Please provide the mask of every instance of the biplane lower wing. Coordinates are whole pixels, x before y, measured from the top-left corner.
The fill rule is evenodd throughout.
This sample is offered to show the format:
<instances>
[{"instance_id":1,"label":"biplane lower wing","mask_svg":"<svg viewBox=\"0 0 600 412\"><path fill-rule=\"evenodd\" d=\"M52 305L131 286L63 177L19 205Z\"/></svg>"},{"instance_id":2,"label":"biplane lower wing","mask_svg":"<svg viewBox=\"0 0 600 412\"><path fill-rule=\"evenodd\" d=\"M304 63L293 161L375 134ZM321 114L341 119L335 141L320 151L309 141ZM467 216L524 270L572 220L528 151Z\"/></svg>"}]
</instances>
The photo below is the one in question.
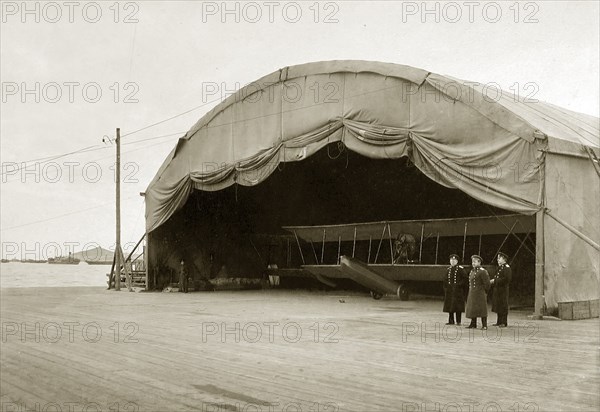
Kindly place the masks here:
<instances>
[{"instance_id":1,"label":"biplane lower wing","mask_svg":"<svg viewBox=\"0 0 600 412\"><path fill-rule=\"evenodd\" d=\"M315 278L328 286L335 287L334 279L350 279L370 290L372 298L379 299L385 294L395 294L402 300L408 300L410 292L410 282L442 282L447 272L447 265L407 265L367 264L357 259L341 255L339 265L303 265L301 269L270 269L271 273L286 277ZM491 265L485 265L484 267L491 275L495 267ZM471 270L467 265L466 270Z\"/></svg>"},{"instance_id":2,"label":"biplane lower wing","mask_svg":"<svg viewBox=\"0 0 600 412\"><path fill-rule=\"evenodd\" d=\"M361 262L363 265L367 266L369 270L389 280L400 282L406 281L429 282L442 282L447 272L448 265L428 265L424 264L420 265L412 264L395 265L385 264L371 264L367 265ZM300 277L304 278L319 277L329 279L327 280L349 278L349 277L342 269L340 265L303 265L301 269L283 269L271 270L272 273L285 277ZM496 266L490 265L483 265L490 275L495 273ZM471 269L468 265L464 267L467 272Z\"/></svg>"},{"instance_id":3,"label":"biplane lower wing","mask_svg":"<svg viewBox=\"0 0 600 412\"><path fill-rule=\"evenodd\" d=\"M401 265L379 264L368 264L368 269L389 280L396 281L428 281L441 282L447 270L447 265L427 265L405 264ZM302 269L316 276L320 276L333 279L340 278L348 278L348 275L341 269L340 265L303 265Z\"/></svg>"}]
</instances>

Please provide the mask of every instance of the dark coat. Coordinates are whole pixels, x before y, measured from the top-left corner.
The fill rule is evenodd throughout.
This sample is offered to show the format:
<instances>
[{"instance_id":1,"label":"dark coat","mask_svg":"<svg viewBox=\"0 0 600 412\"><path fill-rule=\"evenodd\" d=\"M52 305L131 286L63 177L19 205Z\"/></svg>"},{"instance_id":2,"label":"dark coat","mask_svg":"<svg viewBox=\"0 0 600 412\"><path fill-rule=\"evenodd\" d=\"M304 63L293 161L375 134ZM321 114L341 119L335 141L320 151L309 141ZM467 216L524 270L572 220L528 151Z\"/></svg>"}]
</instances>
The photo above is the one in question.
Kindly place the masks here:
<instances>
[{"instance_id":1,"label":"dark coat","mask_svg":"<svg viewBox=\"0 0 600 412\"><path fill-rule=\"evenodd\" d=\"M477 269L473 268L469 275L469 291L467 300L466 317L470 318L487 317L487 293L490 287L490 281L488 272L483 267L478 267Z\"/></svg>"},{"instance_id":2,"label":"dark coat","mask_svg":"<svg viewBox=\"0 0 600 412\"><path fill-rule=\"evenodd\" d=\"M179 291L187 293L188 291L188 273L187 269L184 265L180 268L179 279Z\"/></svg>"},{"instance_id":3,"label":"dark coat","mask_svg":"<svg viewBox=\"0 0 600 412\"><path fill-rule=\"evenodd\" d=\"M509 307L508 299L509 295L509 286L512 276L512 271L508 264L500 265L494 279L492 297L492 311L499 314L507 314Z\"/></svg>"},{"instance_id":4,"label":"dark coat","mask_svg":"<svg viewBox=\"0 0 600 412\"><path fill-rule=\"evenodd\" d=\"M468 282L468 278L466 272L462 266L457 265L448 267L446 275L443 284L445 295L443 310L445 312L464 312L465 308L465 289Z\"/></svg>"}]
</instances>

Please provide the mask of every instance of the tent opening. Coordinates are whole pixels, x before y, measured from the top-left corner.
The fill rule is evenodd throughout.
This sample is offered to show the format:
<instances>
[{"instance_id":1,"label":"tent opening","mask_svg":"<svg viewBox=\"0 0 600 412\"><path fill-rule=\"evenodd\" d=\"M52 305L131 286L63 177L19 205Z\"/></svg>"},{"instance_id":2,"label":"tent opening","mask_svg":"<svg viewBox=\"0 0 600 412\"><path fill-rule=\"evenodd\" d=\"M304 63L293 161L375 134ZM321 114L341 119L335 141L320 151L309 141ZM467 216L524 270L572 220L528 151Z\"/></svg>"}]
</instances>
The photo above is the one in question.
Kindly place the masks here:
<instances>
[{"instance_id":1,"label":"tent opening","mask_svg":"<svg viewBox=\"0 0 600 412\"><path fill-rule=\"evenodd\" d=\"M508 215L514 213L479 202L458 190L445 187L429 179L404 157L399 159L372 159L348 150L340 142L328 145L312 156L299 162L281 163L273 174L256 186L233 185L223 190L212 192L195 190L185 205L164 224L151 233L150 241L159 247L152 248L156 253L149 257L154 273L149 273L150 289L160 289L177 280L178 267L182 259L189 263L190 274L200 289L216 277L263 277L268 265L300 267L303 263L295 239L282 226L344 224L393 220L435 219ZM419 245L419 258L422 263L447 265L449 253L465 254L464 266L469 266L471 254L481 254L485 264L491 264L499 248L509 254L513 275L511 286L512 305L534 306L535 234L509 234L504 234L480 236L474 233L437 239L434 233L426 233ZM333 242L318 246L318 254L307 253L305 260L313 259L334 262L338 252L349 253L353 242ZM314 279L282 278L281 287L328 288ZM411 286L415 293L442 294L440 282L417 282ZM367 245L363 243L355 246L355 256L367 260ZM386 262L392 258L390 248L383 247L378 258ZM361 289L355 282L349 280L338 283L338 287ZM421 233L411 233L420 242Z\"/></svg>"}]
</instances>

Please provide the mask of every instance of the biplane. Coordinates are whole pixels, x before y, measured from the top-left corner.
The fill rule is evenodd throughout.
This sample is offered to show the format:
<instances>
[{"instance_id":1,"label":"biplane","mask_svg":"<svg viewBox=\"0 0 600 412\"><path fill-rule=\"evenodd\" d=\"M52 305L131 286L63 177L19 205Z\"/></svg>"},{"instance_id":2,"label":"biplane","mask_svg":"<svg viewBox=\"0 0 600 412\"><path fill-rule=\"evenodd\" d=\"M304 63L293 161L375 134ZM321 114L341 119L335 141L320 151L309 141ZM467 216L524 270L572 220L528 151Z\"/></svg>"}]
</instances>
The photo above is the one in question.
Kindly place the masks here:
<instances>
[{"instance_id":1,"label":"biplane","mask_svg":"<svg viewBox=\"0 0 600 412\"><path fill-rule=\"evenodd\" d=\"M522 248L531 251L535 237L530 235L535 232L535 217L515 214L511 215L442 219L387 221L313 226L286 226L282 228L291 234L288 239L288 257L292 252L291 242L295 243L302 263L299 267L283 268L269 264L268 275L278 277L311 277L328 286L336 288L336 279L348 278L368 289L374 299L379 299L386 294L392 294L403 300L409 300L411 282L442 282L448 265L445 254L440 260L439 252L440 238L452 238L454 244L462 242L462 262L466 262L467 237L479 237L478 245L469 245L469 251L481 255L483 237L491 235L505 235L503 240L497 247L493 260L510 236L515 236L520 244L515 254ZM452 252L460 255L460 248L456 245ZM489 272L495 266L483 265ZM414 239L413 243L405 243L407 239ZM426 242L428 251L423 250ZM435 238L435 252L432 242Z\"/></svg>"}]
</instances>

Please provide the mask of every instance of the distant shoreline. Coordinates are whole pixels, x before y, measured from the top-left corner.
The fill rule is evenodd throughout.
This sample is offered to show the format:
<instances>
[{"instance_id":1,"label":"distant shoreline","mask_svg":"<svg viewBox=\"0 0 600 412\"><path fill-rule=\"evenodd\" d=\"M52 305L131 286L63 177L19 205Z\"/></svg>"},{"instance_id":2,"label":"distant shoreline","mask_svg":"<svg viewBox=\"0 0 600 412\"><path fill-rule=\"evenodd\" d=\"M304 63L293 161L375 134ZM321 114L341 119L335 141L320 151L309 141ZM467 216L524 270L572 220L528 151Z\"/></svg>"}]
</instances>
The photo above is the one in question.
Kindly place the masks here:
<instances>
[{"instance_id":1,"label":"distant shoreline","mask_svg":"<svg viewBox=\"0 0 600 412\"><path fill-rule=\"evenodd\" d=\"M92 286L70 285L72 286L67 285L63 285L57 286L59 285L41 286L37 285L33 286L4 286L0 285L0 290L17 289L25 289L29 290L34 289L50 289L48 288L57 289L63 288L70 289L76 288L87 289L100 289L107 290L107 288L102 286Z\"/></svg>"},{"instance_id":2,"label":"distant shoreline","mask_svg":"<svg viewBox=\"0 0 600 412\"><path fill-rule=\"evenodd\" d=\"M52 263L55 264L59 264L78 265L82 263L84 263L90 265L112 265L113 261L81 261L77 263ZM2 264L15 263L36 264L44 264L51 263L48 261L23 261L19 260L13 261L15 260L11 261L1 261Z\"/></svg>"}]
</instances>

